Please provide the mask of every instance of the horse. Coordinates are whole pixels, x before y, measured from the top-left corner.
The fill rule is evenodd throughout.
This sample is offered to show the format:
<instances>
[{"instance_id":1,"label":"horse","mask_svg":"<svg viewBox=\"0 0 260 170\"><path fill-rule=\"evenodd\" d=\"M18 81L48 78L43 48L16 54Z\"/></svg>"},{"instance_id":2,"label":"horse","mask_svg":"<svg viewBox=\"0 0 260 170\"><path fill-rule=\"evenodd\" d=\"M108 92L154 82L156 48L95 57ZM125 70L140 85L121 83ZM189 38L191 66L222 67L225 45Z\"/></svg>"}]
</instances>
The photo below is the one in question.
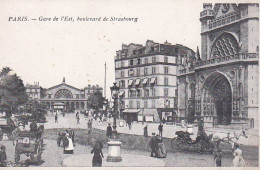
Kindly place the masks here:
<instances>
[{"instance_id":1,"label":"horse","mask_svg":"<svg viewBox=\"0 0 260 170\"><path fill-rule=\"evenodd\" d=\"M232 135L230 132L226 133L226 136L221 138L220 136L223 136L223 133L216 133L212 134L212 142L217 143L219 143L216 145L219 145L220 142L228 143L231 144L232 151L233 153L235 143L238 143L239 138L242 137L246 138L248 137L246 133L246 129L244 128L242 128L241 131L237 132L233 132Z\"/></svg>"}]
</instances>

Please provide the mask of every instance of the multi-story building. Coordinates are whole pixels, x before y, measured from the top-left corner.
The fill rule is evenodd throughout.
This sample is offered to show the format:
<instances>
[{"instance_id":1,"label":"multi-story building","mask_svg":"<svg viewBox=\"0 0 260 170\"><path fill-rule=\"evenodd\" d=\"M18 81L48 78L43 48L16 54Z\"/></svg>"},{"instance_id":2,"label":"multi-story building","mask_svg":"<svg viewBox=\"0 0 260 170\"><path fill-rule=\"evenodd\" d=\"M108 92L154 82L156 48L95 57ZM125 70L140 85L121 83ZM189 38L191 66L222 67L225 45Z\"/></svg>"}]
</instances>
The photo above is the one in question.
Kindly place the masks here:
<instances>
[{"instance_id":1,"label":"multi-story building","mask_svg":"<svg viewBox=\"0 0 260 170\"><path fill-rule=\"evenodd\" d=\"M226 125L248 125L258 128L258 76L259 46L259 4L215 4L213 9L211 4L203 4L203 10L200 14L201 28L201 57L198 55L196 60L189 60L179 65L178 78L179 81L178 88L179 95L178 100L179 117L197 117L204 120L205 126Z\"/></svg>"},{"instance_id":2,"label":"multi-story building","mask_svg":"<svg viewBox=\"0 0 260 170\"><path fill-rule=\"evenodd\" d=\"M190 49L184 46L178 44L172 45L166 42L163 44L156 43L150 40L147 40L146 45L132 44L127 45L123 44L121 50L117 51L115 59L115 79L117 84L120 88L120 116L125 117L126 116L133 120L143 121L144 119L147 121L159 121L163 119L170 121L172 121L174 115L176 115L177 107L177 72L177 56L185 56L194 57L195 53Z\"/></svg>"},{"instance_id":3,"label":"multi-story building","mask_svg":"<svg viewBox=\"0 0 260 170\"><path fill-rule=\"evenodd\" d=\"M28 95L29 99L30 100L39 101L43 95L43 89L39 84L39 82L34 82L34 85L32 85L26 84L26 94Z\"/></svg>"},{"instance_id":4,"label":"multi-story building","mask_svg":"<svg viewBox=\"0 0 260 170\"><path fill-rule=\"evenodd\" d=\"M34 85L27 85L26 87L26 91L31 100L32 101L45 104L45 106L46 104L48 109L55 110L64 110L62 109L71 110L86 110L87 108L87 100L89 96L93 93L98 91L102 94L103 89L97 85L93 86L89 85L83 89L80 89L67 84L66 85L65 78L64 78L61 84L56 85L47 89L43 89L43 88L39 86L39 82Z\"/></svg>"}]
</instances>

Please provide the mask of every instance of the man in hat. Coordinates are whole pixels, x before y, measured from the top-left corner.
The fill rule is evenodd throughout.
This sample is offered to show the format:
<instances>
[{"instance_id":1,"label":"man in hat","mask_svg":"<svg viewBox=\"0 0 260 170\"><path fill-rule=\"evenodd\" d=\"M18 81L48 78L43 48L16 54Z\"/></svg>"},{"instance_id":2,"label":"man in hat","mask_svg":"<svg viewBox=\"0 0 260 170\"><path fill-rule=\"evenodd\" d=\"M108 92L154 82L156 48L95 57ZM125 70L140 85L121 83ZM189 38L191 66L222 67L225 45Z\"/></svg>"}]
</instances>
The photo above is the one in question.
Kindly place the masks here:
<instances>
[{"instance_id":1,"label":"man in hat","mask_svg":"<svg viewBox=\"0 0 260 170\"><path fill-rule=\"evenodd\" d=\"M149 145L151 148L151 157L154 157L154 153L156 158L158 156L157 153L157 145L158 147L157 139L154 132L153 134L152 132L152 137L149 143Z\"/></svg>"},{"instance_id":2,"label":"man in hat","mask_svg":"<svg viewBox=\"0 0 260 170\"><path fill-rule=\"evenodd\" d=\"M144 137L148 137L148 126L147 124L144 128Z\"/></svg>"},{"instance_id":3,"label":"man in hat","mask_svg":"<svg viewBox=\"0 0 260 170\"><path fill-rule=\"evenodd\" d=\"M107 135L110 139L112 135L112 128L110 122L107 127Z\"/></svg>"},{"instance_id":4,"label":"man in hat","mask_svg":"<svg viewBox=\"0 0 260 170\"><path fill-rule=\"evenodd\" d=\"M3 144L0 148L0 167L5 167L6 165L7 156L6 153L6 148Z\"/></svg>"}]
</instances>

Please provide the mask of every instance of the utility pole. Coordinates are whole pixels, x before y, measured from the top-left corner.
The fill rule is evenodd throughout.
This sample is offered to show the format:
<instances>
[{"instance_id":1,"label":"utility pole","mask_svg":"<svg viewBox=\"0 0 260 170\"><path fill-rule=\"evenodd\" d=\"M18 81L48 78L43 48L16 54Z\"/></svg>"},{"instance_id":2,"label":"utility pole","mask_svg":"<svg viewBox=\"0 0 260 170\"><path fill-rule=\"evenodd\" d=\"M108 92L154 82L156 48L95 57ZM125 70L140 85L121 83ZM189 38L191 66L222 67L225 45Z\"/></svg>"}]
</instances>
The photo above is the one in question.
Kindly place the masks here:
<instances>
[{"instance_id":1,"label":"utility pole","mask_svg":"<svg viewBox=\"0 0 260 170\"><path fill-rule=\"evenodd\" d=\"M104 85L104 98L106 98L106 61L105 63L105 72Z\"/></svg>"}]
</instances>

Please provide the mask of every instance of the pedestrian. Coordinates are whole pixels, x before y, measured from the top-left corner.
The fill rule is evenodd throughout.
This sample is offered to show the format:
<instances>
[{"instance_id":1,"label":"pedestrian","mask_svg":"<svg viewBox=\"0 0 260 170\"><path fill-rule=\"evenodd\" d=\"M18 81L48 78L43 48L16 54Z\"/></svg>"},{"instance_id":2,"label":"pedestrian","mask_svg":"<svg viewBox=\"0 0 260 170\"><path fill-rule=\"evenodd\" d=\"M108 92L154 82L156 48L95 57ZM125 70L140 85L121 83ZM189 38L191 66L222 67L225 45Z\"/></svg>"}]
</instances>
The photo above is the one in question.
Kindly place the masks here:
<instances>
[{"instance_id":1,"label":"pedestrian","mask_svg":"<svg viewBox=\"0 0 260 170\"><path fill-rule=\"evenodd\" d=\"M127 128L128 121L127 116L124 116L125 124Z\"/></svg>"},{"instance_id":2,"label":"pedestrian","mask_svg":"<svg viewBox=\"0 0 260 170\"><path fill-rule=\"evenodd\" d=\"M92 122L89 118L88 125L88 132L90 135L92 127Z\"/></svg>"},{"instance_id":3,"label":"pedestrian","mask_svg":"<svg viewBox=\"0 0 260 170\"><path fill-rule=\"evenodd\" d=\"M64 154L73 154L74 150L74 146L72 140L69 135L68 130L63 141L64 149Z\"/></svg>"},{"instance_id":4,"label":"pedestrian","mask_svg":"<svg viewBox=\"0 0 260 170\"><path fill-rule=\"evenodd\" d=\"M107 127L107 129L106 133L108 138L111 138L112 134L112 128L110 122Z\"/></svg>"},{"instance_id":5,"label":"pedestrian","mask_svg":"<svg viewBox=\"0 0 260 170\"><path fill-rule=\"evenodd\" d=\"M102 165L102 158L104 158L102 150L103 149L103 145L102 145L101 141L97 140L94 145L93 149L91 150L91 154L94 153L94 155L92 161L92 167L101 167Z\"/></svg>"},{"instance_id":6,"label":"pedestrian","mask_svg":"<svg viewBox=\"0 0 260 170\"><path fill-rule=\"evenodd\" d=\"M147 124L144 128L144 137L148 137L148 126Z\"/></svg>"},{"instance_id":7,"label":"pedestrian","mask_svg":"<svg viewBox=\"0 0 260 170\"><path fill-rule=\"evenodd\" d=\"M38 130L37 124L34 120L30 125L30 132L37 132Z\"/></svg>"},{"instance_id":8,"label":"pedestrian","mask_svg":"<svg viewBox=\"0 0 260 170\"><path fill-rule=\"evenodd\" d=\"M157 145L157 150L158 158L166 158L167 154L167 151L164 143L163 142L162 136L161 138L158 134L157 138L158 146Z\"/></svg>"},{"instance_id":9,"label":"pedestrian","mask_svg":"<svg viewBox=\"0 0 260 170\"><path fill-rule=\"evenodd\" d=\"M0 167L6 167L6 163L7 157L6 152L6 148L3 144L0 148Z\"/></svg>"},{"instance_id":10,"label":"pedestrian","mask_svg":"<svg viewBox=\"0 0 260 170\"><path fill-rule=\"evenodd\" d=\"M69 135L72 140L73 144L74 143L74 139L75 135L74 131L70 128L68 130ZM75 144L74 145L75 147Z\"/></svg>"},{"instance_id":11,"label":"pedestrian","mask_svg":"<svg viewBox=\"0 0 260 170\"><path fill-rule=\"evenodd\" d=\"M166 123L165 116L163 119L163 124L165 124Z\"/></svg>"},{"instance_id":12,"label":"pedestrian","mask_svg":"<svg viewBox=\"0 0 260 170\"><path fill-rule=\"evenodd\" d=\"M146 119L144 115L143 118L142 124L144 124L145 121L146 123Z\"/></svg>"},{"instance_id":13,"label":"pedestrian","mask_svg":"<svg viewBox=\"0 0 260 170\"><path fill-rule=\"evenodd\" d=\"M151 155L149 156L153 157L157 157L158 156L157 152L157 148L158 144L157 143L157 139L154 132L153 134L152 132L152 137L149 143L149 145L151 148Z\"/></svg>"},{"instance_id":14,"label":"pedestrian","mask_svg":"<svg viewBox=\"0 0 260 170\"><path fill-rule=\"evenodd\" d=\"M158 125L159 134L162 138L163 129L163 126L161 122L159 126Z\"/></svg>"},{"instance_id":15,"label":"pedestrian","mask_svg":"<svg viewBox=\"0 0 260 170\"><path fill-rule=\"evenodd\" d=\"M77 124L80 124L80 118L78 113L76 117L77 121Z\"/></svg>"},{"instance_id":16,"label":"pedestrian","mask_svg":"<svg viewBox=\"0 0 260 170\"><path fill-rule=\"evenodd\" d=\"M235 143L234 146L234 151L233 156L234 154L233 165L235 167L245 167L245 162L242 155L242 149L241 151L240 147L238 143Z\"/></svg>"},{"instance_id":17,"label":"pedestrian","mask_svg":"<svg viewBox=\"0 0 260 170\"><path fill-rule=\"evenodd\" d=\"M213 155L214 153L214 163L215 167L221 167L222 153L220 148L216 149L215 148Z\"/></svg>"},{"instance_id":18,"label":"pedestrian","mask_svg":"<svg viewBox=\"0 0 260 170\"><path fill-rule=\"evenodd\" d=\"M56 112L55 117L55 123L58 123L58 114Z\"/></svg>"}]
</instances>

